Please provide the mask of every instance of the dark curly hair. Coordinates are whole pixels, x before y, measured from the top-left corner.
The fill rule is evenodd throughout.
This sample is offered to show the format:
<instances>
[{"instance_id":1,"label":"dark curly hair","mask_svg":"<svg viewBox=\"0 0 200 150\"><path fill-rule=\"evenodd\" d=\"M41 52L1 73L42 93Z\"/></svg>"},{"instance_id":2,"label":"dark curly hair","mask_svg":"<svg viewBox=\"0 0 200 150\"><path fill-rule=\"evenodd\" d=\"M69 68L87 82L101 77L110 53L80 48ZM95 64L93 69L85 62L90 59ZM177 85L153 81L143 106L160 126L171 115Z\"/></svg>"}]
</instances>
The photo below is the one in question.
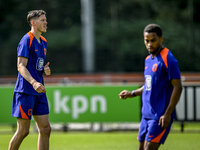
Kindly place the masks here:
<instances>
[{"instance_id":1,"label":"dark curly hair","mask_svg":"<svg viewBox=\"0 0 200 150\"><path fill-rule=\"evenodd\" d=\"M162 31L160 26L156 24L151 24L147 25L144 29L144 33L147 32L149 33L154 32L160 37L162 36Z\"/></svg>"}]
</instances>

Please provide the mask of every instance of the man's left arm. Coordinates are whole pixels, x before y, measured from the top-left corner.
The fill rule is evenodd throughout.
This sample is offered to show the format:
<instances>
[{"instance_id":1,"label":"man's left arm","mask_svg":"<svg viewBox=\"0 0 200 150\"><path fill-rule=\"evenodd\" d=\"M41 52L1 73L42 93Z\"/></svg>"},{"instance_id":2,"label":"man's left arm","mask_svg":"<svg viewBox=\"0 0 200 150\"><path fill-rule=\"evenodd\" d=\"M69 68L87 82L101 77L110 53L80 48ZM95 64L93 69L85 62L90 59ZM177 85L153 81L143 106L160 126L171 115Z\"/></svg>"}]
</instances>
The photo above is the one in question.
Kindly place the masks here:
<instances>
[{"instance_id":1,"label":"man's left arm","mask_svg":"<svg viewBox=\"0 0 200 150\"><path fill-rule=\"evenodd\" d=\"M167 128L169 126L171 119L171 115L175 108L180 98L182 90L182 86L181 81L180 79L172 79L171 82L172 86L173 84L173 89L169 104L166 110L164 115L160 117L159 124L162 128Z\"/></svg>"},{"instance_id":2,"label":"man's left arm","mask_svg":"<svg viewBox=\"0 0 200 150\"><path fill-rule=\"evenodd\" d=\"M49 75L47 76L51 75L51 71L49 66L50 64L50 62L48 62L44 67L44 71L45 75Z\"/></svg>"}]
</instances>

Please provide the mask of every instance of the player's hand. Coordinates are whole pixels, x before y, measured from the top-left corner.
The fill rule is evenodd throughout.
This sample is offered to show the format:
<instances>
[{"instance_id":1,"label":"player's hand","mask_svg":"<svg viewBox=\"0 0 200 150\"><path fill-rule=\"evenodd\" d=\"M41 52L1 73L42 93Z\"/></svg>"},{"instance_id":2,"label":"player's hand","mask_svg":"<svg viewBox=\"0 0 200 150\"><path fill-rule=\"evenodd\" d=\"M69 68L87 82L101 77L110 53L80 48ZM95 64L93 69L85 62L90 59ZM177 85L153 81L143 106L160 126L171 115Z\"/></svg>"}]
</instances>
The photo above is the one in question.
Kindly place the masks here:
<instances>
[{"instance_id":1,"label":"player's hand","mask_svg":"<svg viewBox=\"0 0 200 150\"><path fill-rule=\"evenodd\" d=\"M45 93L46 91L45 87L40 83L35 81L32 85L35 90L39 93Z\"/></svg>"},{"instance_id":2,"label":"player's hand","mask_svg":"<svg viewBox=\"0 0 200 150\"><path fill-rule=\"evenodd\" d=\"M160 128L164 128L164 129L168 127L170 125L171 117L170 115L165 115L161 116L159 120L159 125L162 127Z\"/></svg>"},{"instance_id":3,"label":"player's hand","mask_svg":"<svg viewBox=\"0 0 200 150\"><path fill-rule=\"evenodd\" d=\"M120 99L132 98L133 96L131 92L126 90L123 90L119 95Z\"/></svg>"},{"instance_id":4,"label":"player's hand","mask_svg":"<svg viewBox=\"0 0 200 150\"><path fill-rule=\"evenodd\" d=\"M44 72L46 75L50 75L51 73L50 67L49 66L50 62L48 62L44 67Z\"/></svg>"}]
</instances>

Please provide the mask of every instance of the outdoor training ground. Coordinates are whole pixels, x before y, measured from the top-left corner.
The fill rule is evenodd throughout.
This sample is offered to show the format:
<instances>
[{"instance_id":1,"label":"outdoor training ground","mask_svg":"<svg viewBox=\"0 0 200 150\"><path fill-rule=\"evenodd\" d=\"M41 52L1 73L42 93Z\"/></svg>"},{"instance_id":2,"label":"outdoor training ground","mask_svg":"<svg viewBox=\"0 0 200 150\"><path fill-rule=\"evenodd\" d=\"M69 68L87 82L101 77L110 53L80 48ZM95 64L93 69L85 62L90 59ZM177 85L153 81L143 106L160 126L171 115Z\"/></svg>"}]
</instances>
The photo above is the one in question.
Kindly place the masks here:
<instances>
[{"instance_id":1,"label":"outdoor training ground","mask_svg":"<svg viewBox=\"0 0 200 150\"><path fill-rule=\"evenodd\" d=\"M128 100L124 101L120 100L118 96L119 92L125 88L129 90L133 89L142 84L143 80L142 74L115 74L103 75L71 75L47 77L45 78L45 82L48 86L47 87L49 102L51 102L50 117L52 127L52 131L50 139L50 150L137 150L138 146L137 136L140 118L140 98L138 97L134 101ZM182 74L182 80L184 85L192 85L192 87L187 87L182 94L184 96L180 104L179 116L180 120L174 123L171 131L163 147L162 144L159 150L200 150L200 113L199 109L200 99L200 74ZM16 128L11 126L16 124L16 119L11 117L11 107L12 95L16 77L0 78L1 87L0 94L2 99L0 103L2 106L0 116L0 150L7 150L8 148L9 142L13 135ZM30 133L23 142L19 150L37 150L37 140L38 134L34 127L34 121L31 126ZM100 122L105 123L102 130L96 130L95 126L93 126L83 130L73 130L68 123L69 122L76 124L87 122L91 125L90 123ZM103 107L96 107L96 98L100 98ZM184 132L181 128L181 119L184 119ZM61 126L57 130L55 127L59 122ZM85 105L83 112L83 107L78 105L78 102ZM134 128L129 128L134 122ZM117 123L110 126L109 123ZM66 129L64 133L64 128L67 123ZM7 99L6 104L3 100ZM71 99L68 100L68 95ZM80 99L77 100L78 95Z\"/></svg>"},{"instance_id":2,"label":"outdoor training ground","mask_svg":"<svg viewBox=\"0 0 200 150\"><path fill-rule=\"evenodd\" d=\"M127 131L121 132L123 131L107 132L70 132L52 131L50 142L50 150L137 150L138 146L137 135L137 131ZM161 145L160 150L200 150L200 123L192 123L186 124L184 132L180 132L180 127L178 123L174 123L172 130L169 135L164 145L165 146ZM14 133L12 131L10 126L6 126L0 125L0 150L7 150L9 142ZM24 140L19 150L37 150L37 138L38 134L31 129L29 136Z\"/></svg>"}]
</instances>

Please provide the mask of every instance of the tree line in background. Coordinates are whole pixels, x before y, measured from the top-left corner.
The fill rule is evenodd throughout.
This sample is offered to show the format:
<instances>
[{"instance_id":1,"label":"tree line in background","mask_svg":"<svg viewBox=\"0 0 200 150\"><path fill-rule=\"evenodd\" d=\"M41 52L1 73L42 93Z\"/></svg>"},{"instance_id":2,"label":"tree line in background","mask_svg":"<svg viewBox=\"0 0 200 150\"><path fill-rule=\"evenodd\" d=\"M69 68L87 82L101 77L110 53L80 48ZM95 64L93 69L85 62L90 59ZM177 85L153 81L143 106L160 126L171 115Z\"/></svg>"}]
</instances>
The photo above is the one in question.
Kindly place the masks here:
<instances>
[{"instance_id":1,"label":"tree line in background","mask_svg":"<svg viewBox=\"0 0 200 150\"><path fill-rule=\"evenodd\" d=\"M114 73L125 72L142 72L144 67L144 60L148 53L144 45L143 38L143 30L146 25L150 23L156 23L160 25L163 30L163 34L164 38L163 45L170 49L179 62L180 70L184 72L190 71L195 72L200 71L200 61L199 57L200 39L200 12L198 9L200 5L200 1L193 0L193 7L189 0L139 0L94 0L95 20L95 73L106 73L110 72ZM80 73L84 73L83 68L81 41L81 1L65 0L36 0L32 1L16 0L9 0L5 1L0 1L0 70L0 75L17 75L17 69L16 65L17 57L17 46L22 36L30 30L30 27L26 21L27 12L34 9L42 9L47 12L48 30L43 36L48 40L47 56L46 61L50 61L50 66L53 74Z\"/></svg>"}]
</instances>

